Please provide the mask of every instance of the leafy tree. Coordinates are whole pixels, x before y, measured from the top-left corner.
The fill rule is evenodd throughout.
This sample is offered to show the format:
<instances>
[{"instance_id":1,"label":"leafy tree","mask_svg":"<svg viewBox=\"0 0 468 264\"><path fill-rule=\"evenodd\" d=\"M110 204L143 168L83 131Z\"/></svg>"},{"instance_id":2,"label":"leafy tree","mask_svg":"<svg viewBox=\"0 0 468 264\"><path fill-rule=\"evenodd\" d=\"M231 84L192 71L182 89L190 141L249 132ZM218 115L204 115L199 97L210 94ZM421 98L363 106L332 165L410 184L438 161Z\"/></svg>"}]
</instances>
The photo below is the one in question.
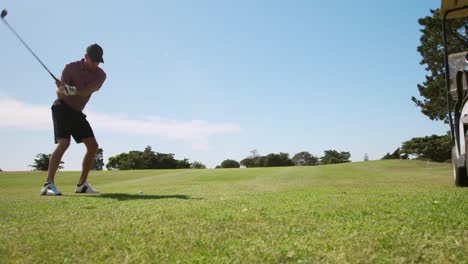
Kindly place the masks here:
<instances>
[{"instance_id":1,"label":"leafy tree","mask_svg":"<svg viewBox=\"0 0 468 264\"><path fill-rule=\"evenodd\" d=\"M238 162L234 160L227 159L222 162L220 167L223 168L240 168L240 166L239 162Z\"/></svg>"},{"instance_id":2,"label":"leafy tree","mask_svg":"<svg viewBox=\"0 0 468 264\"><path fill-rule=\"evenodd\" d=\"M110 157L106 166L107 170L115 170L113 169L120 170L127 170L136 169L138 164L134 161L136 160L135 155L136 157L135 152L130 152L128 153L122 153L112 157Z\"/></svg>"},{"instance_id":3,"label":"leafy tree","mask_svg":"<svg viewBox=\"0 0 468 264\"><path fill-rule=\"evenodd\" d=\"M117 170L118 164L116 156L111 156L113 157L109 157L108 162L106 165L106 169L109 170Z\"/></svg>"},{"instance_id":4,"label":"leafy tree","mask_svg":"<svg viewBox=\"0 0 468 264\"><path fill-rule=\"evenodd\" d=\"M140 157L142 160L140 164L139 168L144 169L151 169L153 164L157 164L157 159L156 154L152 149L150 146L147 146L141 154L141 157Z\"/></svg>"},{"instance_id":5,"label":"leafy tree","mask_svg":"<svg viewBox=\"0 0 468 264\"><path fill-rule=\"evenodd\" d=\"M257 164L256 159L252 158L246 158L240 161L240 165L244 166L248 168L255 167L259 167L255 165Z\"/></svg>"},{"instance_id":6,"label":"leafy tree","mask_svg":"<svg viewBox=\"0 0 468 264\"><path fill-rule=\"evenodd\" d=\"M282 153L280 152L279 154L271 153L265 156L261 156L257 153L253 151L251 152L255 155L250 156L242 160L241 159L240 165L244 166L248 168L253 167L261 167L284 166L293 166L294 164L290 158L288 153Z\"/></svg>"},{"instance_id":7,"label":"leafy tree","mask_svg":"<svg viewBox=\"0 0 468 264\"><path fill-rule=\"evenodd\" d=\"M441 162L448 161L451 157L451 150L452 146L451 137L448 135L439 136L435 135L430 136L413 138L410 140L403 143L401 151L404 153L417 156L418 159L427 159L432 161Z\"/></svg>"},{"instance_id":8,"label":"leafy tree","mask_svg":"<svg viewBox=\"0 0 468 264\"><path fill-rule=\"evenodd\" d=\"M195 161L191 164L191 168L194 169L206 169L206 166L200 162Z\"/></svg>"},{"instance_id":9,"label":"leafy tree","mask_svg":"<svg viewBox=\"0 0 468 264\"><path fill-rule=\"evenodd\" d=\"M383 160L392 159L390 157L390 153L388 152L380 159Z\"/></svg>"},{"instance_id":10,"label":"leafy tree","mask_svg":"<svg viewBox=\"0 0 468 264\"><path fill-rule=\"evenodd\" d=\"M257 150L253 150L249 152L251 153L251 155L244 159L240 161L240 165L244 166L248 168L255 167L263 167L264 165L265 158L263 156L259 155Z\"/></svg>"},{"instance_id":11,"label":"leafy tree","mask_svg":"<svg viewBox=\"0 0 468 264\"><path fill-rule=\"evenodd\" d=\"M288 153L284 153L280 152L279 154L271 153L264 157L264 162L263 166L266 167L288 166L293 166L294 164L290 158Z\"/></svg>"},{"instance_id":12,"label":"leafy tree","mask_svg":"<svg viewBox=\"0 0 468 264\"><path fill-rule=\"evenodd\" d=\"M95 170L102 171L104 167L103 149L101 148L99 148L95 156L93 165L92 169Z\"/></svg>"},{"instance_id":13,"label":"leafy tree","mask_svg":"<svg viewBox=\"0 0 468 264\"><path fill-rule=\"evenodd\" d=\"M397 148L392 154L388 153L382 158L382 160L395 159L402 159L407 160L409 158L408 154L401 152L400 148Z\"/></svg>"},{"instance_id":14,"label":"leafy tree","mask_svg":"<svg viewBox=\"0 0 468 264\"><path fill-rule=\"evenodd\" d=\"M335 150L326 150L325 152L324 150L324 155L325 156L321 157L321 164L333 164L350 162L349 158L351 156L349 152L339 152Z\"/></svg>"},{"instance_id":15,"label":"leafy tree","mask_svg":"<svg viewBox=\"0 0 468 264\"><path fill-rule=\"evenodd\" d=\"M251 155L250 155L246 158L240 161L240 165L248 168L255 167L261 167L262 165L261 156L259 155L257 150L254 150L250 151Z\"/></svg>"},{"instance_id":16,"label":"leafy tree","mask_svg":"<svg viewBox=\"0 0 468 264\"><path fill-rule=\"evenodd\" d=\"M251 158L256 158L262 156L260 155L259 155L257 150L256 149L249 152L252 154L248 157Z\"/></svg>"},{"instance_id":17,"label":"leafy tree","mask_svg":"<svg viewBox=\"0 0 468 264\"><path fill-rule=\"evenodd\" d=\"M418 23L424 28L421 30L422 34L420 41L421 45L416 48L422 57L421 65L426 65L426 69L429 73L426 77L425 83L417 85L420 96L424 98L421 101L413 96L411 99L421 110L421 112L432 120L442 120L448 123L448 117L446 97L444 56L442 33L442 21L438 9L429 11L433 15L418 19ZM464 19L448 20L448 29L447 40L449 53L456 53L466 50L468 46L468 20Z\"/></svg>"},{"instance_id":18,"label":"leafy tree","mask_svg":"<svg viewBox=\"0 0 468 264\"><path fill-rule=\"evenodd\" d=\"M174 158L174 154L170 153L171 154L160 153L156 153L156 159L157 163L155 164L153 163L151 167L151 168L160 169L168 169L177 168L178 164L178 161Z\"/></svg>"},{"instance_id":19,"label":"leafy tree","mask_svg":"<svg viewBox=\"0 0 468 264\"><path fill-rule=\"evenodd\" d=\"M182 160L178 160L177 163L176 167L177 169L181 169L190 168L191 165L188 159L184 159Z\"/></svg>"},{"instance_id":20,"label":"leafy tree","mask_svg":"<svg viewBox=\"0 0 468 264\"><path fill-rule=\"evenodd\" d=\"M319 163L319 159L316 157L310 154L309 152L304 151L296 154L292 159L294 165L299 166L309 166L318 165Z\"/></svg>"},{"instance_id":21,"label":"leafy tree","mask_svg":"<svg viewBox=\"0 0 468 264\"><path fill-rule=\"evenodd\" d=\"M34 159L34 164L29 166L34 168L35 171L47 171L49 166L49 162L51 154L46 154L40 153L36 155L36 159ZM63 164L65 163L62 161L60 161L58 169L63 169L62 163Z\"/></svg>"},{"instance_id":22,"label":"leafy tree","mask_svg":"<svg viewBox=\"0 0 468 264\"><path fill-rule=\"evenodd\" d=\"M188 159L180 160L176 160L173 153L162 153L154 152L150 146L148 146L142 151L131 151L127 153L123 153L109 158L106 168L110 170L114 170L115 169L119 170L142 169L169 169L190 168L191 164L188 162Z\"/></svg>"},{"instance_id":23,"label":"leafy tree","mask_svg":"<svg viewBox=\"0 0 468 264\"><path fill-rule=\"evenodd\" d=\"M266 156L259 156L254 159L255 168L256 167L265 167L266 165Z\"/></svg>"}]
</instances>

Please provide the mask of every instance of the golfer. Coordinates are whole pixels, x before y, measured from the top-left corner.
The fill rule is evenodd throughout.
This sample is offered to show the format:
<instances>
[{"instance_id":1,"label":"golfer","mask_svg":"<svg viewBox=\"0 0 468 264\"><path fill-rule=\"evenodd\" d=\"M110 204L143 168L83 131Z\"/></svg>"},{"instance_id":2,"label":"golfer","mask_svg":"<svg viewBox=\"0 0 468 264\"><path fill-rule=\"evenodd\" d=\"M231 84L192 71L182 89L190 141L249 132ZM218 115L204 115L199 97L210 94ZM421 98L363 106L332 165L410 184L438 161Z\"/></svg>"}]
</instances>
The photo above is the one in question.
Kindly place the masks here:
<instances>
[{"instance_id":1,"label":"golfer","mask_svg":"<svg viewBox=\"0 0 468 264\"><path fill-rule=\"evenodd\" d=\"M88 175L94 161L95 155L98 149L98 144L96 140L92 129L83 111L92 94L100 89L106 78L106 74L99 66L100 63L104 63L103 56L103 50L98 44L91 44L87 49L83 59L68 64L63 68L61 79L56 81L56 87L57 98L52 106L52 115L56 148L50 157L49 163L47 180L40 192L41 195L61 195L54 183L55 175L61 161L63 155L70 145L71 135L77 143L83 143L86 147L86 153L83 160L82 167L81 176L76 187L76 193L98 193L87 182Z\"/></svg>"}]
</instances>

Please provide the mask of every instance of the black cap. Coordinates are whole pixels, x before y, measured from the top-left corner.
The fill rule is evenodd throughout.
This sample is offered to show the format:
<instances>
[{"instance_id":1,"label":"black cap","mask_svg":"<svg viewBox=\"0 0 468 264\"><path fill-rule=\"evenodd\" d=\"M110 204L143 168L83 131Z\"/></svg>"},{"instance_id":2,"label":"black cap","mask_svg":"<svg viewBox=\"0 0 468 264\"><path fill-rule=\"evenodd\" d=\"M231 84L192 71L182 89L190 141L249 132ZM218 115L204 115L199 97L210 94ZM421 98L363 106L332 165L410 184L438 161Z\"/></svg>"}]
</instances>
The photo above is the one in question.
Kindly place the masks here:
<instances>
[{"instance_id":1,"label":"black cap","mask_svg":"<svg viewBox=\"0 0 468 264\"><path fill-rule=\"evenodd\" d=\"M103 49L97 44L93 44L89 46L88 46L86 50L86 53L90 59L94 62L99 62L104 63L103 56Z\"/></svg>"}]
</instances>

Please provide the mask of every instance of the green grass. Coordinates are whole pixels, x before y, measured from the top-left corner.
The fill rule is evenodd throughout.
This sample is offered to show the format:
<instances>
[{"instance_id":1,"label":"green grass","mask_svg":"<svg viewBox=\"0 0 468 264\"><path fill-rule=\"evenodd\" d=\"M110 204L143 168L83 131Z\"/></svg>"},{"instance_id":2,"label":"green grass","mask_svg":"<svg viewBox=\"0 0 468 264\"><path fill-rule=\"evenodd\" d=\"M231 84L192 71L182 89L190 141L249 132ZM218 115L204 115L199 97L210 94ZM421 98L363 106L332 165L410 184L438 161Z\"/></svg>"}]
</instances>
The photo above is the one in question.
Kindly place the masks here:
<instances>
[{"instance_id":1,"label":"green grass","mask_svg":"<svg viewBox=\"0 0 468 264\"><path fill-rule=\"evenodd\" d=\"M0 263L75 263L79 262L132 263L150 262L155 263L308 263L323 262L344 263L348 262L397 263L418 262L429 263L468 263L468 188L453 187L450 165L413 161L374 161L323 166L246 169L193 170L174 170L94 172L90 176L90 184L101 191L101 195L74 195L73 190L79 176L78 172L57 173L56 184L65 195L60 197L42 197L38 195L46 173L34 172L0 172Z\"/></svg>"}]
</instances>

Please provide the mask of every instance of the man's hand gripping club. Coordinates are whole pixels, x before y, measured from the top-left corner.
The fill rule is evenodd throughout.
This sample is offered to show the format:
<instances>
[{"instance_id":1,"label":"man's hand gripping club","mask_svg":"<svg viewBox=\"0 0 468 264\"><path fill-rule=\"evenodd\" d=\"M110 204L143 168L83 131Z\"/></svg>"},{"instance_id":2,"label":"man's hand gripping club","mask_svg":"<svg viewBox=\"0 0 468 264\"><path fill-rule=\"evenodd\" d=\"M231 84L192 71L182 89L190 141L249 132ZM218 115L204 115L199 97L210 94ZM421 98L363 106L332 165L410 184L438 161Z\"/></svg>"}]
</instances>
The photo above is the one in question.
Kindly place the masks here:
<instances>
[{"instance_id":1,"label":"man's hand gripping club","mask_svg":"<svg viewBox=\"0 0 468 264\"><path fill-rule=\"evenodd\" d=\"M56 81L57 88L57 92L65 95L66 96L71 96L76 95L77 90L75 86L71 86L66 84L64 84L59 80Z\"/></svg>"}]
</instances>

